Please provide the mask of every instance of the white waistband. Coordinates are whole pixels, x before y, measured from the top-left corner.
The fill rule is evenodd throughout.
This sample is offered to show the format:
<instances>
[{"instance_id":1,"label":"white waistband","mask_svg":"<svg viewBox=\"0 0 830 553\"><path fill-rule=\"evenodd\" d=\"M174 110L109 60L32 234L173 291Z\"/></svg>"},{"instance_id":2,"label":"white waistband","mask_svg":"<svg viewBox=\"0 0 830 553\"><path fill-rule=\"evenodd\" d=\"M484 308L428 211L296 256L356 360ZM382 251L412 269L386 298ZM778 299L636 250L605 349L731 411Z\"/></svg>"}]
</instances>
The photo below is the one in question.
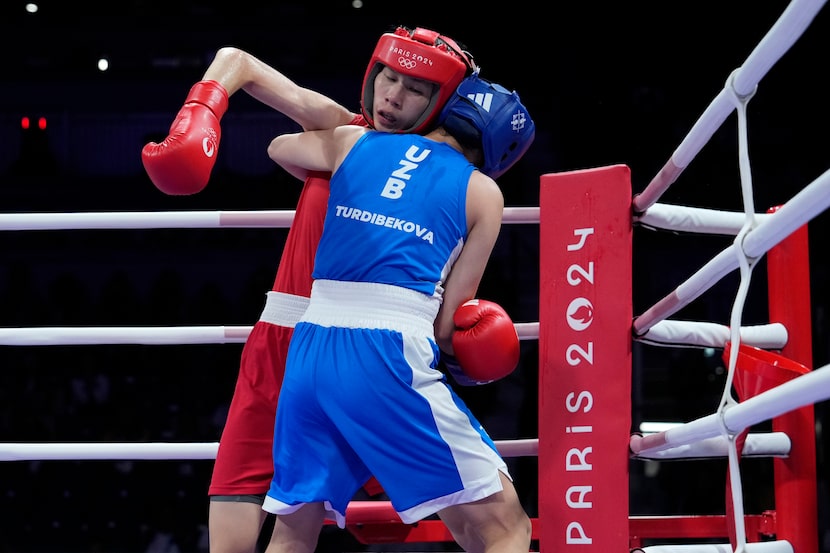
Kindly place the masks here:
<instances>
[{"instance_id":1,"label":"white waistband","mask_svg":"<svg viewBox=\"0 0 830 553\"><path fill-rule=\"evenodd\" d=\"M266 303L259 320L273 324L293 328L297 322L301 319L309 304L309 298L290 294L273 291L268 291L266 299Z\"/></svg>"},{"instance_id":2,"label":"white waistband","mask_svg":"<svg viewBox=\"0 0 830 553\"><path fill-rule=\"evenodd\" d=\"M318 280L313 283L310 304L301 320L324 326L335 326L351 328L381 328L433 337L434 331L433 326L440 304L438 299L413 290L387 284Z\"/></svg>"}]
</instances>

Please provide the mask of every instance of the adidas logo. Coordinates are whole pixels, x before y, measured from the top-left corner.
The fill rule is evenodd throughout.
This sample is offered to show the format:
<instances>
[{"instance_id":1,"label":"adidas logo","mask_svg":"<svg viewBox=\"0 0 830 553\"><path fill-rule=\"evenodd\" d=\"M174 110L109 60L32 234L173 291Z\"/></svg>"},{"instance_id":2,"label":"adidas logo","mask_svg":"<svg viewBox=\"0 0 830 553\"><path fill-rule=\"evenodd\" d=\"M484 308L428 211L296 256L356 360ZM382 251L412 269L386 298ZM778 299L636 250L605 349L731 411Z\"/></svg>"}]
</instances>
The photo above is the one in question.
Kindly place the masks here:
<instances>
[{"instance_id":1,"label":"adidas logo","mask_svg":"<svg viewBox=\"0 0 830 553\"><path fill-rule=\"evenodd\" d=\"M489 112L492 103L493 95L492 93L469 93L467 97L476 104L482 107L485 111ZM526 121L526 115L521 111L517 111L512 117L511 124L512 130L517 132L524 128Z\"/></svg>"},{"instance_id":2,"label":"adidas logo","mask_svg":"<svg viewBox=\"0 0 830 553\"><path fill-rule=\"evenodd\" d=\"M483 109L489 113L493 97L493 93L471 93L466 96L472 101L483 108Z\"/></svg>"}]
</instances>

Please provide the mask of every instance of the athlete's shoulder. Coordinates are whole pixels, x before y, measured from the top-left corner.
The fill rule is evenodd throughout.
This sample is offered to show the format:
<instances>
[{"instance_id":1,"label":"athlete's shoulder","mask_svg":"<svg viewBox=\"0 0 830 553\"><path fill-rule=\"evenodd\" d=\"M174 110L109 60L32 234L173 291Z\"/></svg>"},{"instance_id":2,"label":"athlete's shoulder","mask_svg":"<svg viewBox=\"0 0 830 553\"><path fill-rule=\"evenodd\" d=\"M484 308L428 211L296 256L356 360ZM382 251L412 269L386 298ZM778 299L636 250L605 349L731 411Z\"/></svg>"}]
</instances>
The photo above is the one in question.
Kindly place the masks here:
<instances>
[{"instance_id":1,"label":"athlete's shoulder","mask_svg":"<svg viewBox=\"0 0 830 553\"><path fill-rule=\"evenodd\" d=\"M331 130L331 137L336 149L336 159L333 170L336 170L343 162L345 158L356 148L358 144L364 137L372 132L369 128L357 125L342 125Z\"/></svg>"},{"instance_id":2,"label":"athlete's shoulder","mask_svg":"<svg viewBox=\"0 0 830 553\"><path fill-rule=\"evenodd\" d=\"M502 190L494 179L478 170L474 170L470 175L468 183L468 195L475 203L492 207L493 209L500 210L504 208L504 198Z\"/></svg>"},{"instance_id":3,"label":"athlete's shoulder","mask_svg":"<svg viewBox=\"0 0 830 553\"><path fill-rule=\"evenodd\" d=\"M364 135L372 132L371 129L360 125L353 125L342 125L331 130L332 136L339 144L345 144L347 148L350 147L359 139Z\"/></svg>"}]
</instances>

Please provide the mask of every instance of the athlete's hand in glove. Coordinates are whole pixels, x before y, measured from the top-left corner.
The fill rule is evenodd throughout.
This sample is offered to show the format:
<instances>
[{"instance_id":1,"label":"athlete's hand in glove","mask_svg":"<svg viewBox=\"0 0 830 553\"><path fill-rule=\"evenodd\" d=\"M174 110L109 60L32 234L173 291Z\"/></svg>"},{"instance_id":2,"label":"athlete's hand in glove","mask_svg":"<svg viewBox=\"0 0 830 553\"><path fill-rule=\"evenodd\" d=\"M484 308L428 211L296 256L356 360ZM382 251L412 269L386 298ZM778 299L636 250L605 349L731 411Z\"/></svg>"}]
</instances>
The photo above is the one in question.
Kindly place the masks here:
<instances>
[{"instance_id":1,"label":"athlete's hand in glove","mask_svg":"<svg viewBox=\"0 0 830 553\"><path fill-rule=\"evenodd\" d=\"M169 195L186 195L198 193L206 186L216 159L221 135L220 120L228 108L229 96L224 87L215 81L206 80L198 82L193 86L170 128L169 135L160 143L149 142L142 150L142 161L149 177L158 189Z\"/></svg>"},{"instance_id":2,"label":"athlete's hand in glove","mask_svg":"<svg viewBox=\"0 0 830 553\"><path fill-rule=\"evenodd\" d=\"M458 384L466 386L486 384L500 379L512 373L518 364L520 353L520 341L513 322L503 308L496 303L485 300L474 299L466 302L459 307L454 314L456 329L452 339L455 357L441 353L446 367Z\"/></svg>"}]
</instances>

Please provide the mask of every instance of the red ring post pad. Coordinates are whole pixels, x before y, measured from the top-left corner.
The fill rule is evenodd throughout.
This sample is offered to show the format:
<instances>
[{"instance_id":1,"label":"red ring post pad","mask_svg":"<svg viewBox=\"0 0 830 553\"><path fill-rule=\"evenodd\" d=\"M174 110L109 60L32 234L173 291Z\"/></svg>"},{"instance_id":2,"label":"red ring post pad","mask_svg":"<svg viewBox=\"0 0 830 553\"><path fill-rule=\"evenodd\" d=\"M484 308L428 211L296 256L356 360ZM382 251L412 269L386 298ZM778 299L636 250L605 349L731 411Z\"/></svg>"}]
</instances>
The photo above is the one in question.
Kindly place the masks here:
<instances>
[{"instance_id":1,"label":"red ring post pad","mask_svg":"<svg viewBox=\"0 0 830 553\"><path fill-rule=\"evenodd\" d=\"M540 197L540 271L539 487L540 551L599 553L627 550L629 537L629 439L631 427L632 230L630 169L624 164L594 169L542 175Z\"/></svg>"}]
</instances>

